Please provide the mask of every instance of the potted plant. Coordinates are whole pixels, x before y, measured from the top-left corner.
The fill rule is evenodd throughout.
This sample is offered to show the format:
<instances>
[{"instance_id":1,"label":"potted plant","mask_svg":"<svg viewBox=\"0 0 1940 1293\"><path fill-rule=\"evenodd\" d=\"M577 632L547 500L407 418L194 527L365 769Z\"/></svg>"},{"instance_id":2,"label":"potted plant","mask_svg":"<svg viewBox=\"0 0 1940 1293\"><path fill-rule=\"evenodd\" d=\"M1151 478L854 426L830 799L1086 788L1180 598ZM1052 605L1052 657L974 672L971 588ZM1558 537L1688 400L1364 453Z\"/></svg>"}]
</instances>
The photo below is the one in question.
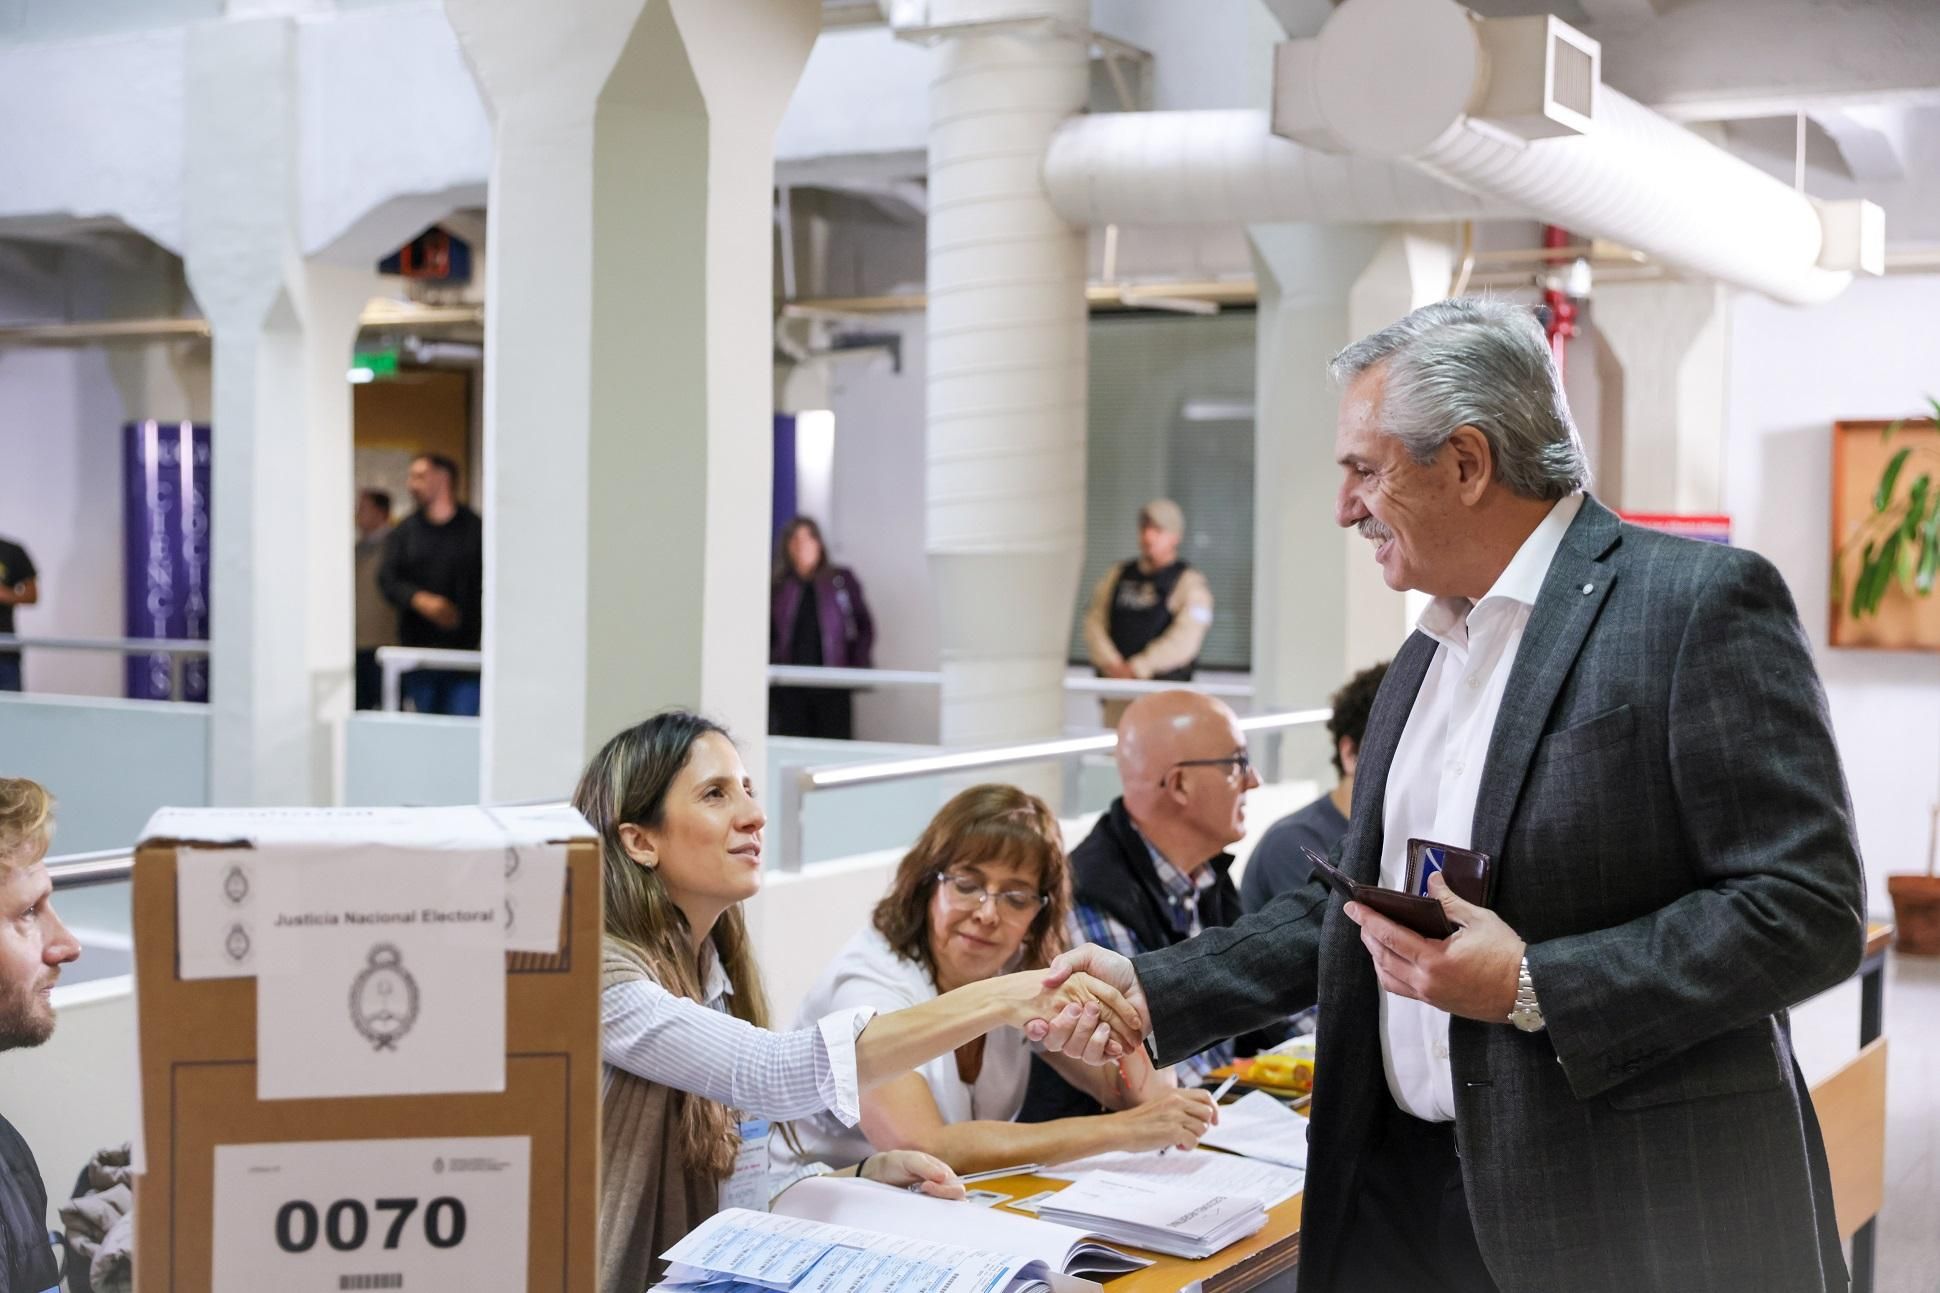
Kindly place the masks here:
<instances>
[{"instance_id":1,"label":"potted plant","mask_svg":"<svg viewBox=\"0 0 1940 1293\"><path fill-rule=\"evenodd\" d=\"M1835 553L1831 596L1856 620L1875 614L1896 585L1906 596L1930 597L1940 573L1940 449L1926 442L1902 447L1889 458L1873 491L1871 512ZM1940 874L1936 874L1936 855L1940 853L1940 802L1932 806L1925 872L1888 874L1888 889L1894 908L1900 950L1913 954L1940 955ZM1905 424L1904 418L1884 428L1888 442ZM1940 423L1940 399L1929 397L1936 425ZM1845 577L1849 559L1857 555L1857 568L1850 581Z\"/></svg>"}]
</instances>

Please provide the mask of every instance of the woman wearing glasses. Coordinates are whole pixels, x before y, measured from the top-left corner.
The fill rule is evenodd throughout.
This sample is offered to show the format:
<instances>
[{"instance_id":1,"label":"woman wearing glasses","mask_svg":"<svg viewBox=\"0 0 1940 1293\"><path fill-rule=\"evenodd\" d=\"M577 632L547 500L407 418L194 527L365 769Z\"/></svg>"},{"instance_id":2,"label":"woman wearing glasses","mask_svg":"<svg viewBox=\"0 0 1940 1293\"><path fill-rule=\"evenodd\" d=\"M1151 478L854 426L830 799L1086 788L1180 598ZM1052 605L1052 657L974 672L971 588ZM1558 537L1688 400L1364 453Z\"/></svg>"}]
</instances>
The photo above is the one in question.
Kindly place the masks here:
<instances>
[{"instance_id":1,"label":"woman wearing glasses","mask_svg":"<svg viewBox=\"0 0 1940 1293\"><path fill-rule=\"evenodd\" d=\"M988 979L910 1010L879 1014L866 1007L823 1010L791 1034L766 1031L767 1003L741 904L760 889L764 816L735 746L719 726L685 711L668 711L612 737L585 769L573 800L600 836L604 901L599 1286L603 1293L637 1293L659 1276L659 1255L730 1199L766 1207L765 1128L744 1130L745 1120L798 1118L826 1109L835 1125L855 1120L858 1093L997 1028L1055 1015L1088 1026L1103 1016L1119 1041L1095 1034L1096 1051L1139 1043L1135 1013L1115 991L1088 981L1075 992L1044 990L1038 973ZM946 1167L920 1153L898 1152L851 1159L859 1176L956 1198L963 1190Z\"/></svg>"},{"instance_id":2,"label":"woman wearing glasses","mask_svg":"<svg viewBox=\"0 0 1940 1293\"><path fill-rule=\"evenodd\" d=\"M1057 822L1044 802L1009 785L983 785L961 792L942 809L904 859L869 928L855 936L812 988L802 1010L804 1020L847 1008L904 1009L1013 971L1041 968L1063 948L1070 901L1067 871ZM1191 1146L1215 1118L1214 1104L1204 1091L1178 1091L1167 1074L1154 1074L1142 1048L1129 1052L1120 1066L1093 1067L1048 1055L1047 1060L1113 1112L1036 1124L1015 1123L1028 1083L1032 1052L1020 1031L1002 1027L862 1095L860 1123L852 1128L825 1114L795 1125L798 1148L773 1147L778 1162L792 1156L835 1164L858 1163L877 1151L921 1149L965 1174L1024 1163L1057 1163L1108 1151Z\"/></svg>"}]
</instances>

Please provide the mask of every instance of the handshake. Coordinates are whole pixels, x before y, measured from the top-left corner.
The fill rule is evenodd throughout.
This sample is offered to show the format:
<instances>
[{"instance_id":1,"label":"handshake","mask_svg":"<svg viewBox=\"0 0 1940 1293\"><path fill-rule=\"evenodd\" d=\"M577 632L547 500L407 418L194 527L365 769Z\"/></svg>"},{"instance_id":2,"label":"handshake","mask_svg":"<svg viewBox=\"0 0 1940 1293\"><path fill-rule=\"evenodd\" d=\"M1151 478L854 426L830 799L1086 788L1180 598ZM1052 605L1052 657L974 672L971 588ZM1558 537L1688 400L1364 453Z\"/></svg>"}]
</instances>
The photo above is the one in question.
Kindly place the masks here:
<instances>
[{"instance_id":1,"label":"handshake","mask_svg":"<svg viewBox=\"0 0 1940 1293\"><path fill-rule=\"evenodd\" d=\"M1060 955L1045 972L1030 971L1004 976L1001 981L1010 1000L1009 1021L1049 1051L1097 1065L1111 1063L1140 1048L1150 1027L1150 1015L1131 960L1098 945L1086 944Z\"/></svg>"}]
</instances>

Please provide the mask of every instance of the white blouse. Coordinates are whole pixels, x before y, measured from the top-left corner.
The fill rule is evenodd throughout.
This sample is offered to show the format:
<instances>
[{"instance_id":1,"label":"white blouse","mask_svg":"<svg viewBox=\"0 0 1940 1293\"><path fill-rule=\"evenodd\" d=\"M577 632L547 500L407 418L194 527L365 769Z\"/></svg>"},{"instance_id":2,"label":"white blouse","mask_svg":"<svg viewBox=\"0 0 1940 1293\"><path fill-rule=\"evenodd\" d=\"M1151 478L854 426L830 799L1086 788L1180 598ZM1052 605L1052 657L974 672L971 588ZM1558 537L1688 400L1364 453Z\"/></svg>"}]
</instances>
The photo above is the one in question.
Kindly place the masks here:
<instances>
[{"instance_id":1,"label":"white blouse","mask_svg":"<svg viewBox=\"0 0 1940 1293\"><path fill-rule=\"evenodd\" d=\"M754 1117L785 1121L822 1113L841 1125L854 1125L860 1114L855 1040L876 1012L865 1007L838 1009L784 1034L759 1028L726 1012L732 986L724 969L710 956L704 1004L670 992L652 979L631 980L605 988L601 997L602 1058L606 1064L644 1079L708 1098Z\"/></svg>"},{"instance_id":2,"label":"white blouse","mask_svg":"<svg viewBox=\"0 0 1940 1293\"><path fill-rule=\"evenodd\" d=\"M852 1009L891 1011L934 999L939 993L927 969L898 955L872 926L854 936L825 970L804 1001L800 1020ZM1021 1109L1028 1082L1031 1052L1026 1037L1017 1029L1003 1026L988 1033L982 1067L976 1083L964 1083L958 1073L955 1052L947 1052L914 1070L926 1081L944 1122L1011 1121ZM771 1157L777 1167L816 1160L841 1168L861 1161L875 1150L852 1118L840 1119L823 1114L793 1124L803 1152L795 1154L778 1134L771 1142Z\"/></svg>"}]
</instances>

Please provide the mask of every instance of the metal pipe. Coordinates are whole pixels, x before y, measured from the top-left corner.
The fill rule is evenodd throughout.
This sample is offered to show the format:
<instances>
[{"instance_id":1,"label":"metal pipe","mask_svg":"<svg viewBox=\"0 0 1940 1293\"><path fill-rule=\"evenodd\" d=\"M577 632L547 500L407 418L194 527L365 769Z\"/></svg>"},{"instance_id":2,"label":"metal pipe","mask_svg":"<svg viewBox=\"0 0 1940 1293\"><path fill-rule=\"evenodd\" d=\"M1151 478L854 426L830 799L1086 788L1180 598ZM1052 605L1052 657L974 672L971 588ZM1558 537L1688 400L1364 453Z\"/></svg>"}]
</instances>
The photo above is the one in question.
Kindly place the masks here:
<instances>
[{"instance_id":1,"label":"metal pipe","mask_svg":"<svg viewBox=\"0 0 1940 1293\"><path fill-rule=\"evenodd\" d=\"M1152 298L1201 300L1220 305L1246 306L1257 303L1257 281L1250 275L1231 278L1134 282L1094 282L1085 287L1086 303L1093 309L1140 308ZM783 314L805 316L920 312L928 309L928 294L918 292L868 296L804 298L780 302Z\"/></svg>"},{"instance_id":2,"label":"metal pipe","mask_svg":"<svg viewBox=\"0 0 1940 1293\"><path fill-rule=\"evenodd\" d=\"M15 634L0 634L0 648L18 649L88 650L134 654L170 654L209 655L210 643L205 640L118 638L23 637Z\"/></svg>"},{"instance_id":3,"label":"metal pipe","mask_svg":"<svg viewBox=\"0 0 1940 1293\"><path fill-rule=\"evenodd\" d=\"M132 878L133 854L131 850L122 849L70 855L47 859L47 868L53 887L57 891L126 881Z\"/></svg>"},{"instance_id":4,"label":"metal pipe","mask_svg":"<svg viewBox=\"0 0 1940 1293\"><path fill-rule=\"evenodd\" d=\"M808 766L781 778L778 818L780 824L777 864L782 873L800 872L803 863L802 814L805 797L813 791L881 784L935 775L1029 764L1113 750L1117 743L1116 732L1096 736L954 751L867 764ZM1326 722L1332 710L1320 708L1240 718L1239 728L1246 733L1283 730ZM1066 785L1072 784L1066 772Z\"/></svg>"}]
</instances>

